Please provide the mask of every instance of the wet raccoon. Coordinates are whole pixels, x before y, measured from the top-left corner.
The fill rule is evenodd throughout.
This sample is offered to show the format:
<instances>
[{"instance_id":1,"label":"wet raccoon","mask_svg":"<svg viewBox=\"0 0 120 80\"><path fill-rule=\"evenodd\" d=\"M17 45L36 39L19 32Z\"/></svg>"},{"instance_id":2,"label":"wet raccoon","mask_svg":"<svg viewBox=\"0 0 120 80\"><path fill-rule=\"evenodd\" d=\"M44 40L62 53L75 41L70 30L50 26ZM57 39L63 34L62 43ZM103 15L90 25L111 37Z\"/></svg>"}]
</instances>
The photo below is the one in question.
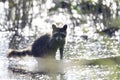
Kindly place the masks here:
<instances>
[{"instance_id":1,"label":"wet raccoon","mask_svg":"<svg viewBox=\"0 0 120 80\"><path fill-rule=\"evenodd\" d=\"M65 25L61 28L55 27L57 26L53 24L52 26L53 32L52 30L52 35L48 34L46 34L42 36L36 40L34 42L32 45L30 50L24 50L20 51L18 50L14 50L10 52L9 51L8 57L12 57L16 56L14 57L18 56L18 57L27 55L31 55L35 57L40 57L45 58L49 57L51 58L55 58L55 56L58 48L60 52L60 59L64 58L63 57L63 51L65 43L66 35L67 33L66 28L67 30L67 25Z\"/></svg>"}]
</instances>

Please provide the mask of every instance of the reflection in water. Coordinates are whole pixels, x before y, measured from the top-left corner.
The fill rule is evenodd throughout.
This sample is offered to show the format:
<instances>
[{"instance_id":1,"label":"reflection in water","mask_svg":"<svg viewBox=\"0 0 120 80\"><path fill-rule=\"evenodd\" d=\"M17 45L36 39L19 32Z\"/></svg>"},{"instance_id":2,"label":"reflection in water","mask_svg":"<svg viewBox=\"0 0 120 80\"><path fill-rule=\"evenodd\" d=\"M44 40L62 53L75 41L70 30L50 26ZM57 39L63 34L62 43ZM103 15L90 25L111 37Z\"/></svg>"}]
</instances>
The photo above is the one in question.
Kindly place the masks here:
<instances>
[{"instance_id":1,"label":"reflection in water","mask_svg":"<svg viewBox=\"0 0 120 80\"><path fill-rule=\"evenodd\" d=\"M82 64L81 66L81 63L85 63L81 60L65 60L61 61L49 60L48 59L46 60L40 59L39 65L37 65L37 63L33 57L25 57L25 59L16 59L16 62L15 59L11 62L13 63L9 63L6 57L6 55L3 55L1 52L0 57L0 64L1 62L0 69L0 79L6 79L25 80L96 80L100 79L111 80L118 80L120 78L119 73L120 75L120 66L116 65L84 65Z\"/></svg>"},{"instance_id":2,"label":"reflection in water","mask_svg":"<svg viewBox=\"0 0 120 80\"><path fill-rule=\"evenodd\" d=\"M56 78L60 78L61 79L64 74L64 70L62 70L63 68L63 62L49 59L42 59L40 58L36 60L40 61L38 62L37 63L35 58L31 57L24 57L26 58L18 59L20 58L14 59L10 59L9 68L9 73L13 75L13 76L9 77L12 78L13 78L17 79L15 78L28 79L40 79L40 80L44 79L47 80L45 79L50 80L60 80ZM15 75L17 76L14 76Z\"/></svg>"},{"instance_id":3,"label":"reflection in water","mask_svg":"<svg viewBox=\"0 0 120 80\"><path fill-rule=\"evenodd\" d=\"M99 79L112 80L116 79L115 80L120 78L119 73L120 75L120 66L113 64L115 65L84 65L89 63L84 62L86 61L84 60L67 60L61 61L51 60L45 59L47 60L42 59L41 58L38 66L35 60L34 62L34 58L30 58L26 57L26 60L25 58L23 62L22 60L17 62L15 66L15 64L9 66L9 70L8 71L9 77L7 78L11 79L15 79L24 80L22 79L28 80L32 79L33 80L39 79L40 80L44 80L42 79L47 80L97 80ZM96 61L94 60L87 60L87 62L90 61ZM32 63L31 64L31 65L28 64ZM29 62L30 61L32 62ZM81 64L82 63L84 64Z\"/></svg>"}]
</instances>

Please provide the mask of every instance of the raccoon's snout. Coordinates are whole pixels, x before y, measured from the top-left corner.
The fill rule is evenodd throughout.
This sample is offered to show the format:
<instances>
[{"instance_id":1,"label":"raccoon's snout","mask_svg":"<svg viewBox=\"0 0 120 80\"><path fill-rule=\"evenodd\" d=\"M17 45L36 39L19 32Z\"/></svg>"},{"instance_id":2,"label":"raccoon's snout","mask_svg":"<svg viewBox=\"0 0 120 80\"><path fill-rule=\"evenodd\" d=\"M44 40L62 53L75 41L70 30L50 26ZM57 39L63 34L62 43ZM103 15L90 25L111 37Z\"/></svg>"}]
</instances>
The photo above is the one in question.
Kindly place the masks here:
<instances>
[{"instance_id":1,"label":"raccoon's snout","mask_svg":"<svg viewBox=\"0 0 120 80\"><path fill-rule=\"evenodd\" d=\"M56 41L62 41L64 39L60 36L58 37L56 37Z\"/></svg>"}]
</instances>

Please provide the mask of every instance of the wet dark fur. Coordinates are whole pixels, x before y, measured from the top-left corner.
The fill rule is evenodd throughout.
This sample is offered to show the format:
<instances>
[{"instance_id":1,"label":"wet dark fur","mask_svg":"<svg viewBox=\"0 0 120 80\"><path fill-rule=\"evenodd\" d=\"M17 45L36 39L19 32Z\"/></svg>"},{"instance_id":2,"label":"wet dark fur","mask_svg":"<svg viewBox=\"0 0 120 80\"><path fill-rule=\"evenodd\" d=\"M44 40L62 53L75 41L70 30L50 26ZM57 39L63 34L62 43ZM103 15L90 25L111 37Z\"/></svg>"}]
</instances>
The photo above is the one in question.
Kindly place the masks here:
<instances>
[{"instance_id":1,"label":"wet dark fur","mask_svg":"<svg viewBox=\"0 0 120 80\"><path fill-rule=\"evenodd\" d=\"M52 25L53 31L52 30L52 35L48 34L46 34L42 36L36 40L34 42L32 45L31 49L21 50L22 51L18 50L12 50L12 51L8 53L8 57L17 57L17 56L19 57L29 55L36 57L43 57L41 58L48 57L55 58L55 56L58 48L60 52L60 59L64 58L63 57L63 52L65 41L66 36L67 32L66 34L67 25L64 25L63 28L58 28L54 25Z\"/></svg>"},{"instance_id":2,"label":"wet dark fur","mask_svg":"<svg viewBox=\"0 0 120 80\"><path fill-rule=\"evenodd\" d=\"M31 57L32 53L31 55L31 50L29 49L17 50L12 49L8 51L8 55L7 56L8 58L13 57L18 57L19 56L20 57L28 55L30 55Z\"/></svg>"}]
</instances>

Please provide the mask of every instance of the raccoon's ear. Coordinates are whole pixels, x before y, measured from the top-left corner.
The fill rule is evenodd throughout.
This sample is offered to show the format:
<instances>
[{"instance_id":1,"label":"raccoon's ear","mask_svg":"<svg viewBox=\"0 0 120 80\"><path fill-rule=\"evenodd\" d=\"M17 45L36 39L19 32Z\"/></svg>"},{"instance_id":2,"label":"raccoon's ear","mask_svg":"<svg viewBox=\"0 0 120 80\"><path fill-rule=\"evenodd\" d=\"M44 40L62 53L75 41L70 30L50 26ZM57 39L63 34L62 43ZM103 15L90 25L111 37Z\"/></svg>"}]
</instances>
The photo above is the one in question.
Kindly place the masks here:
<instances>
[{"instance_id":1,"label":"raccoon's ear","mask_svg":"<svg viewBox=\"0 0 120 80\"><path fill-rule=\"evenodd\" d=\"M52 29L56 29L56 25L54 24L52 24Z\"/></svg>"},{"instance_id":2,"label":"raccoon's ear","mask_svg":"<svg viewBox=\"0 0 120 80\"><path fill-rule=\"evenodd\" d=\"M64 31L65 30L67 29L67 25L65 24L63 27Z\"/></svg>"}]
</instances>

